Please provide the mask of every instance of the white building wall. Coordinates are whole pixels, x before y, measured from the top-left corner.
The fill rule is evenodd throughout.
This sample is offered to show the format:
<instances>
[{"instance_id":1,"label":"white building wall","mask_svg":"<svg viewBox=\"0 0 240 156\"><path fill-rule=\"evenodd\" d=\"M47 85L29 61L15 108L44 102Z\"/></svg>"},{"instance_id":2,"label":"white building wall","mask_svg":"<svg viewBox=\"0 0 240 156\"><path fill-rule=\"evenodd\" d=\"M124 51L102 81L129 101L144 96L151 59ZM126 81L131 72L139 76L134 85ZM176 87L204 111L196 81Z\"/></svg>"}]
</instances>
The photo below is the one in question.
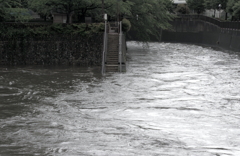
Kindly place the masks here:
<instances>
[{"instance_id":1,"label":"white building wall","mask_svg":"<svg viewBox=\"0 0 240 156\"><path fill-rule=\"evenodd\" d=\"M215 12L215 16L216 18L220 18L225 19L225 16L226 14L224 10L216 10ZM204 14L206 16L213 17L214 15L214 10L212 9L210 10L206 10Z\"/></svg>"},{"instance_id":2,"label":"white building wall","mask_svg":"<svg viewBox=\"0 0 240 156\"><path fill-rule=\"evenodd\" d=\"M186 4L186 0L173 0L174 4Z\"/></svg>"}]
</instances>

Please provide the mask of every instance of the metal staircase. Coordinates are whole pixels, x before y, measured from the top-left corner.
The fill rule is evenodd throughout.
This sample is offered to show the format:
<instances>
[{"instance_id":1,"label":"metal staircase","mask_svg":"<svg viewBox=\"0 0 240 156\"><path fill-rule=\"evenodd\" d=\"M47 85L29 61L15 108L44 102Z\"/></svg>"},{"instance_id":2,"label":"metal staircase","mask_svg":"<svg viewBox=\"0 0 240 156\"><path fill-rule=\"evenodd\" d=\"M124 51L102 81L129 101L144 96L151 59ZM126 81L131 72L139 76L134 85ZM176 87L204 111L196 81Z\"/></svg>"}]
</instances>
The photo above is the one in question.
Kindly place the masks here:
<instances>
[{"instance_id":1,"label":"metal staircase","mask_svg":"<svg viewBox=\"0 0 240 156\"><path fill-rule=\"evenodd\" d=\"M124 59L121 58L123 58L122 51L122 36L121 23L108 23L108 28L106 23L105 21L105 28L104 43L103 60L102 71L103 75L105 72L122 72L123 66L122 68L123 63L125 68L125 63L126 62L122 63Z\"/></svg>"},{"instance_id":2,"label":"metal staircase","mask_svg":"<svg viewBox=\"0 0 240 156\"><path fill-rule=\"evenodd\" d=\"M105 65L106 67L106 72L118 72L119 69L118 68L119 52L118 53L119 47L119 34L117 33L109 33L108 36L108 43L107 47L108 45Z\"/></svg>"}]
</instances>

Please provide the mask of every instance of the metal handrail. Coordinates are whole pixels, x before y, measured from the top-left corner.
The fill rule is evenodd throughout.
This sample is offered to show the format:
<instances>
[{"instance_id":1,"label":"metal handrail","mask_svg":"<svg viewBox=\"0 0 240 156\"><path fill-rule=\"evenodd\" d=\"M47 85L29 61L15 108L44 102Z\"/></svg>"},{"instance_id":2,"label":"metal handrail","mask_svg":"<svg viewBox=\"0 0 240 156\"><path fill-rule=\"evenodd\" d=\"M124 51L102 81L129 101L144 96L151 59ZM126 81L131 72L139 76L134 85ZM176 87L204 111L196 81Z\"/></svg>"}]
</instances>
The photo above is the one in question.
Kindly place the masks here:
<instances>
[{"instance_id":1,"label":"metal handrail","mask_svg":"<svg viewBox=\"0 0 240 156\"><path fill-rule=\"evenodd\" d=\"M105 25L104 38L103 47L102 62L102 74L106 73L105 72L105 64L106 60L107 46L107 39L108 41L107 36L107 21L105 21Z\"/></svg>"}]
</instances>

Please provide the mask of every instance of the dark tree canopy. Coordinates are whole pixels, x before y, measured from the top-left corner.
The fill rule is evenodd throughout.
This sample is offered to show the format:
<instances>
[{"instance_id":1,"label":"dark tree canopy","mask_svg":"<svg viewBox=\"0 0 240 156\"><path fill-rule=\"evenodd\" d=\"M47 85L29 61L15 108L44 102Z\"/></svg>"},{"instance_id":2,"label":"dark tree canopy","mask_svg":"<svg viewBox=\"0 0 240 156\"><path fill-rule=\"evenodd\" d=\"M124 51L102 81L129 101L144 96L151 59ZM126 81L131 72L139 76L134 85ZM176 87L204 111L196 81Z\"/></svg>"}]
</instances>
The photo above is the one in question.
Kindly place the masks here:
<instances>
[{"instance_id":1,"label":"dark tree canopy","mask_svg":"<svg viewBox=\"0 0 240 156\"><path fill-rule=\"evenodd\" d=\"M0 0L0 21L10 20L11 19L17 21L25 21L30 19L30 14L28 10L29 9L24 8L24 4L25 4L23 0Z\"/></svg>"},{"instance_id":2,"label":"dark tree canopy","mask_svg":"<svg viewBox=\"0 0 240 156\"><path fill-rule=\"evenodd\" d=\"M229 12L232 16L232 20L240 20L240 1L238 0L228 0L226 9L228 13Z\"/></svg>"},{"instance_id":3,"label":"dark tree canopy","mask_svg":"<svg viewBox=\"0 0 240 156\"><path fill-rule=\"evenodd\" d=\"M140 37L145 40L149 40L149 39L151 35L158 36L159 36L159 28L166 29L170 27L169 21L171 20L173 16L170 12L171 12L172 2L168 0L134 0L130 0L128 10L126 10L126 14L130 17L130 20L132 24L132 29L136 31L139 36Z\"/></svg>"},{"instance_id":4,"label":"dark tree canopy","mask_svg":"<svg viewBox=\"0 0 240 156\"><path fill-rule=\"evenodd\" d=\"M137 33L140 36L146 40L149 39L149 35L155 35L159 33L159 28L165 29L170 27L169 20L174 16L170 13L172 8L172 2L169 0L104 0L104 10L103 12L102 4L103 0L29 0L29 4L30 8L40 13L45 14L50 14L52 11L64 13L67 15L67 22L69 22L70 17L74 14L80 18L84 17L89 14L93 16L100 21L102 21L103 13L104 12L116 20L117 20L120 14L123 18L127 18L130 20L132 27Z\"/></svg>"},{"instance_id":5,"label":"dark tree canopy","mask_svg":"<svg viewBox=\"0 0 240 156\"><path fill-rule=\"evenodd\" d=\"M184 4L178 4L176 10L177 13L184 14L189 14L190 13L190 9L189 9L188 5Z\"/></svg>"},{"instance_id":6,"label":"dark tree canopy","mask_svg":"<svg viewBox=\"0 0 240 156\"><path fill-rule=\"evenodd\" d=\"M71 17L73 16L78 17L78 19L84 18L86 16L92 16L100 22L103 21L103 13L106 13L115 20L120 19L119 17L126 18L131 22L132 28L143 40L148 40L151 35L155 35L158 36L160 28L165 29L170 27L169 21L173 18L172 9L172 0L0 0L0 19L1 21L13 18L15 19L22 20L28 19L31 16L27 16L28 8L36 12L43 17L52 16L52 13L64 13L67 17L67 23L71 23Z\"/></svg>"},{"instance_id":7,"label":"dark tree canopy","mask_svg":"<svg viewBox=\"0 0 240 156\"><path fill-rule=\"evenodd\" d=\"M190 9L195 10L193 11L199 14L204 12L205 10L204 0L187 0L187 5L188 5Z\"/></svg>"}]
</instances>

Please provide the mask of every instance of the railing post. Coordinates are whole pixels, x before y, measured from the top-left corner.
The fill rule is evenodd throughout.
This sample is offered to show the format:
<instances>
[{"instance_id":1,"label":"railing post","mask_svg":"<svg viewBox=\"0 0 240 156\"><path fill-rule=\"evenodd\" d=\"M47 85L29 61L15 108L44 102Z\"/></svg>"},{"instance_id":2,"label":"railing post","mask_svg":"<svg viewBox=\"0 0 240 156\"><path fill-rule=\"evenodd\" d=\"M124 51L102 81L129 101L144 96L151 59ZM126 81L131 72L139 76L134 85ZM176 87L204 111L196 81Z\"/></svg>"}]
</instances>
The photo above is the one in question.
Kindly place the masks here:
<instances>
[{"instance_id":1,"label":"railing post","mask_svg":"<svg viewBox=\"0 0 240 156\"><path fill-rule=\"evenodd\" d=\"M119 67L121 73L122 71L122 22L121 20L119 24L120 24L119 28L120 26L119 35L119 61L120 69Z\"/></svg>"},{"instance_id":2,"label":"railing post","mask_svg":"<svg viewBox=\"0 0 240 156\"><path fill-rule=\"evenodd\" d=\"M104 40L103 44L103 48L102 61L102 74L106 73L105 72L105 62L106 58L105 58L107 50L107 20L105 20L105 26L104 37L103 41Z\"/></svg>"}]
</instances>

